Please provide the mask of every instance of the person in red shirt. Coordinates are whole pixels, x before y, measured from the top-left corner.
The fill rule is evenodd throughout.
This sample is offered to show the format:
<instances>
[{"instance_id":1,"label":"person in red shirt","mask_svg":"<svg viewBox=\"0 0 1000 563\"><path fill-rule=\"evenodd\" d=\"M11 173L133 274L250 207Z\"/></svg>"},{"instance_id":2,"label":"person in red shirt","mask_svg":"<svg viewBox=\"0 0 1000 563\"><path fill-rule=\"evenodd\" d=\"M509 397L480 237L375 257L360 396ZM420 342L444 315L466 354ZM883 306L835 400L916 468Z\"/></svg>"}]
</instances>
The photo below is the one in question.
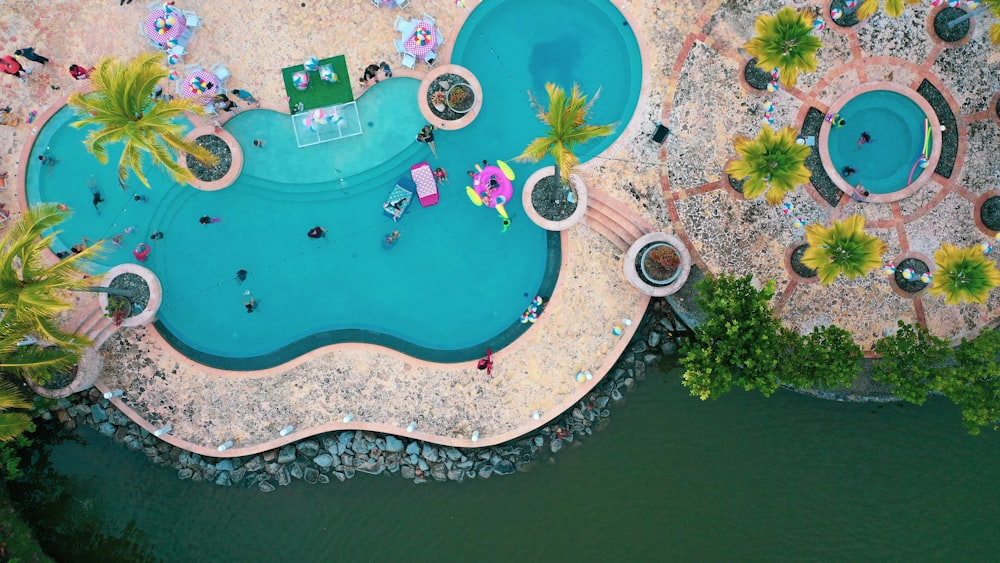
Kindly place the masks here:
<instances>
[{"instance_id":1,"label":"person in red shirt","mask_svg":"<svg viewBox=\"0 0 1000 563\"><path fill-rule=\"evenodd\" d=\"M69 70L70 74L77 80L82 80L90 78L90 73L95 69L86 69L78 65L74 64L69 66Z\"/></svg>"},{"instance_id":2,"label":"person in red shirt","mask_svg":"<svg viewBox=\"0 0 1000 563\"><path fill-rule=\"evenodd\" d=\"M21 74L22 71L27 74L31 74L31 71L22 67L20 63L11 55L3 55L0 59L0 71L14 76L23 82L25 82L24 78Z\"/></svg>"}]
</instances>

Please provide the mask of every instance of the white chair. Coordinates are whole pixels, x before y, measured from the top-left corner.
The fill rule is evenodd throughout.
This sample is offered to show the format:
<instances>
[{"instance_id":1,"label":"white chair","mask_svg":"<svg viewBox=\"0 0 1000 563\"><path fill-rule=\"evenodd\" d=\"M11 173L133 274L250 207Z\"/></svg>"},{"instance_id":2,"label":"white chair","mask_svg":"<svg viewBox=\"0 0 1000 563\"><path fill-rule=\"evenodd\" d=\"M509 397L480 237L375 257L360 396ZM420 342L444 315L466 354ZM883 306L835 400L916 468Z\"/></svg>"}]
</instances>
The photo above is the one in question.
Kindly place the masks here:
<instances>
[{"instance_id":1,"label":"white chair","mask_svg":"<svg viewBox=\"0 0 1000 563\"><path fill-rule=\"evenodd\" d=\"M200 26L200 19L194 11L184 10L182 13L184 14L186 21L186 26L191 28L195 28Z\"/></svg>"},{"instance_id":2,"label":"white chair","mask_svg":"<svg viewBox=\"0 0 1000 563\"><path fill-rule=\"evenodd\" d=\"M169 55L175 55L178 57L184 56L186 52L184 44L178 44L178 45L168 50L167 53Z\"/></svg>"},{"instance_id":3,"label":"white chair","mask_svg":"<svg viewBox=\"0 0 1000 563\"><path fill-rule=\"evenodd\" d=\"M382 4L380 0L371 0L371 1L375 7L380 8L381 8Z\"/></svg>"},{"instance_id":4,"label":"white chair","mask_svg":"<svg viewBox=\"0 0 1000 563\"><path fill-rule=\"evenodd\" d=\"M221 62L214 64L211 68L211 72L218 77L220 83L224 84L228 78L232 76L229 70Z\"/></svg>"},{"instance_id":5,"label":"white chair","mask_svg":"<svg viewBox=\"0 0 1000 563\"><path fill-rule=\"evenodd\" d=\"M439 47L444 45L445 44L445 40L443 35L442 34L439 29L435 28L435 32L436 36L437 44Z\"/></svg>"},{"instance_id":6,"label":"white chair","mask_svg":"<svg viewBox=\"0 0 1000 563\"><path fill-rule=\"evenodd\" d=\"M410 69L414 69L416 62L416 58L412 54L404 52L402 58L402 62L403 66Z\"/></svg>"},{"instance_id":7,"label":"white chair","mask_svg":"<svg viewBox=\"0 0 1000 563\"><path fill-rule=\"evenodd\" d=\"M402 33L405 33L407 29L412 29L413 23L405 19L401 16L397 16L394 25L394 29Z\"/></svg>"},{"instance_id":8,"label":"white chair","mask_svg":"<svg viewBox=\"0 0 1000 563\"><path fill-rule=\"evenodd\" d=\"M147 7L150 11L159 10L157 9L162 9L164 3L162 0L160 1L155 1L148 4Z\"/></svg>"},{"instance_id":9,"label":"white chair","mask_svg":"<svg viewBox=\"0 0 1000 563\"><path fill-rule=\"evenodd\" d=\"M401 9L409 6L410 0L397 0L395 6Z\"/></svg>"},{"instance_id":10,"label":"white chair","mask_svg":"<svg viewBox=\"0 0 1000 563\"><path fill-rule=\"evenodd\" d=\"M396 39L394 42L395 47L398 53L402 54L406 54L407 52L404 46L404 44L402 40Z\"/></svg>"},{"instance_id":11,"label":"white chair","mask_svg":"<svg viewBox=\"0 0 1000 563\"><path fill-rule=\"evenodd\" d=\"M434 67L438 62L438 55L435 51L427 54L425 61L429 67Z\"/></svg>"},{"instance_id":12,"label":"white chair","mask_svg":"<svg viewBox=\"0 0 1000 563\"><path fill-rule=\"evenodd\" d=\"M198 63L193 63L185 66L185 70L188 74L199 71L203 70L203 67Z\"/></svg>"},{"instance_id":13,"label":"white chair","mask_svg":"<svg viewBox=\"0 0 1000 563\"><path fill-rule=\"evenodd\" d=\"M432 25L436 25L436 21L434 17L428 14L424 13L422 17L422 21L426 22Z\"/></svg>"}]
</instances>

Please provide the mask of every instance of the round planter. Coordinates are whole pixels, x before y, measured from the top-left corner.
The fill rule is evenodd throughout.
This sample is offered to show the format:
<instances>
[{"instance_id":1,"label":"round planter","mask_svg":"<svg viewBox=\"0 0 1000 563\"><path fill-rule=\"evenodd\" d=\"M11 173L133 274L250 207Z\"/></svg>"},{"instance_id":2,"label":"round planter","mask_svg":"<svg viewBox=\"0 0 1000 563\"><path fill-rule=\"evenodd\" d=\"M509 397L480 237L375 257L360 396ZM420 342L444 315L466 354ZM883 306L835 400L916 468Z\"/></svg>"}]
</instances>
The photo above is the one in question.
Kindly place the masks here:
<instances>
[{"instance_id":1,"label":"round planter","mask_svg":"<svg viewBox=\"0 0 1000 563\"><path fill-rule=\"evenodd\" d=\"M680 255L673 246L665 242L654 242L643 248L637 255L636 264L640 277L644 282L654 286L661 287L671 284L678 278L681 272L680 263Z\"/></svg>"},{"instance_id":2,"label":"round planter","mask_svg":"<svg viewBox=\"0 0 1000 563\"><path fill-rule=\"evenodd\" d=\"M427 122L442 130L456 130L466 127L474 121L482 107L483 99L483 92L479 81L470 70L456 64L446 64L433 67L422 79L417 93L417 100L420 111ZM468 90L469 97L460 104L449 104L449 93L464 88ZM444 103L435 103L432 98L437 91L445 93Z\"/></svg>"},{"instance_id":3,"label":"round planter","mask_svg":"<svg viewBox=\"0 0 1000 563\"><path fill-rule=\"evenodd\" d=\"M747 85L754 90L761 91L766 91L768 84L773 80L770 73L756 66L757 58L751 58L745 65L743 69L743 77Z\"/></svg>"},{"instance_id":4,"label":"round planter","mask_svg":"<svg viewBox=\"0 0 1000 563\"><path fill-rule=\"evenodd\" d=\"M536 210L533 196L536 186L541 180L554 176L555 172L554 166L548 166L538 170L528 178L522 191L522 204L525 212L533 222L544 229L552 231L561 231L569 229L582 221L586 215L588 203L587 187L581 178L574 174L570 174L570 185L576 195L576 209L566 218L559 220L548 219Z\"/></svg>"},{"instance_id":5,"label":"round planter","mask_svg":"<svg viewBox=\"0 0 1000 563\"><path fill-rule=\"evenodd\" d=\"M1000 232L1000 196L994 195L987 198L981 205L979 209L979 216L982 223L988 230Z\"/></svg>"},{"instance_id":6,"label":"round planter","mask_svg":"<svg viewBox=\"0 0 1000 563\"><path fill-rule=\"evenodd\" d=\"M830 5L828 12L831 21L839 27L846 28L852 27L860 23L856 13L856 9L847 9L845 0L833 0ZM842 14L840 18L835 20L831 12L835 9L839 10Z\"/></svg>"},{"instance_id":7,"label":"round planter","mask_svg":"<svg viewBox=\"0 0 1000 563\"><path fill-rule=\"evenodd\" d=\"M92 346L87 348L80 354L80 360L76 367L75 376L67 386L51 389L40 385L29 378L25 378L25 381L34 392L41 396L54 399L63 398L78 392L88 389L93 386L103 371L103 359L99 352Z\"/></svg>"},{"instance_id":8,"label":"round planter","mask_svg":"<svg viewBox=\"0 0 1000 563\"><path fill-rule=\"evenodd\" d=\"M683 287L690 273L691 265L691 259L690 254L682 242L675 236L662 232L656 232L644 235L634 242L623 257L623 268L626 279L641 293L655 297L661 297L673 294ZM665 246L670 247L676 254L678 263L671 274L665 279L649 279L648 270L644 265L650 253Z\"/></svg>"},{"instance_id":9,"label":"round planter","mask_svg":"<svg viewBox=\"0 0 1000 563\"><path fill-rule=\"evenodd\" d=\"M104 287L112 287L112 283L116 278L128 274L136 276L145 283L148 294L145 305L141 310L135 311L124 319L121 326L126 327L132 327L144 325L154 321L162 299L162 290L160 282L154 273L147 268L134 264L121 264L110 269L104 277L101 284ZM99 301L102 308L107 312L109 301L109 295L105 293L98 293ZM134 290L141 292L141 287Z\"/></svg>"},{"instance_id":10,"label":"round planter","mask_svg":"<svg viewBox=\"0 0 1000 563\"><path fill-rule=\"evenodd\" d=\"M894 293L902 297L910 299L917 297L929 286L931 282L925 282L920 279L924 273L934 276L934 264L932 259L922 254L910 252L896 257L894 262L896 270L888 276L890 285ZM909 279L903 274L908 269L912 271Z\"/></svg>"},{"instance_id":11,"label":"round planter","mask_svg":"<svg viewBox=\"0 0 1000 563\"><path fill-rule=\"evenodd\" d=\"M213 191L222 189L232 185L241 174L244 161L244 155L241 147L232 134L220 127L210 126L200 126L190 131L185 137L188 142L196 142L200 139L209 139L213 149L224 155L228 153L228 164L224 167L222 161L217 165L217 169L209 170L192 158L189 162L187 153L181 153L177 161L180 165L191 170L195 177L190 183L192 187L204 191ZM208 174L203 176L206 180L199 179L201 173ZM224 174L219 175L224 170Z\"/></svg>"},{"instance_id":12,"label":"round planter","mask_svg":"<svg viewBox=\"0 0 1000 563\"><path fill-rule=\"evenodd\" d=\"M474 107L476 99L474 92L468 84L465 83L453 84L447 91L446 100L447 108L458 114L464 114L468 112ZM461 97L460 102L453 99Z\"/></svg>"},{"instance_id":13,"label":"round planter","mask_svg":"<svg viewBox=\"0 0 1000 563\"><path fill-rule=\"evenodd\" d=\"M810 247L805 241L798 241L790 246L786 254L786 269L793 275L798 277L801 283L811 283L819 280L818 275L816 270L809 267L802 263L801 259L805 252Z\"/></svg>"},{"instance_id":14,"label":"round planter","mask_svg":"<svg viewBox=\"0 0 1000 563\"><path fill-rule=\"evenodd\" d=\"M964 16L967 12L961 8L946 6L933 14L930 26L933 32L933 36L948 44L953 44L965 41L969 35L972 27L972 20L968 19L960 23L953 27L949 28L948 23L960 17Z\"/></svg>"}]
</instances>

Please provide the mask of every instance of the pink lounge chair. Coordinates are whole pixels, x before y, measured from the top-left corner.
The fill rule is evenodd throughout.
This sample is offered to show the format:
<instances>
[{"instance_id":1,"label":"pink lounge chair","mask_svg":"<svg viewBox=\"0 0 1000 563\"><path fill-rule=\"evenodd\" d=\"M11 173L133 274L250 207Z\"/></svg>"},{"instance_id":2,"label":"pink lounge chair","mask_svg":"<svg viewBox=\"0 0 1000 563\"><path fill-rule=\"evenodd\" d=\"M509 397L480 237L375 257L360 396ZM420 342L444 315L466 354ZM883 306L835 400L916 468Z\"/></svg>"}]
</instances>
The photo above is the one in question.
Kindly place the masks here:
<instances>
[{"instance_id":1,"label":"pink lounge chair","mask_svg":"<svg viewBox=\"0 0 1000 563\"><path fill-rule=\"evenodd\" d=\"M427 161L411 166L411 177L416 185L416 189L419 201L422 206L427 207L439 203L439 194L437 182Z\"/></svg>"}]
</instances>

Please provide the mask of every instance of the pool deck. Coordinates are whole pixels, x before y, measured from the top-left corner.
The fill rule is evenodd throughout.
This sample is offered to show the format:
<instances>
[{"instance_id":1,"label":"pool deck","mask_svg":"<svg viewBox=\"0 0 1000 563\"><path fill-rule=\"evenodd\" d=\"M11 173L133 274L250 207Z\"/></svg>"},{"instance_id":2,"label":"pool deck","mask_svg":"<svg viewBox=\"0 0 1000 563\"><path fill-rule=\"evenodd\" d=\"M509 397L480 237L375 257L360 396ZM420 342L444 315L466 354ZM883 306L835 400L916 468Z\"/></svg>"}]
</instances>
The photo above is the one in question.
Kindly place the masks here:
<instances>
[{"instance_id":1,"label":"pool deck","mask_svg":"<svg viewBox=\"0 0 1000 563\"><path fill-rule=\"evenodd\" d=\"M747 201L729 187L722 169L734 155L733 134L757 135L765 101L774 102L776 126L801 127L810 106L824 112L842 93L874 80L915 88L925 79L942 92L957 120L958 142L954 171L948 178L935 173L920 192L893 203L853 203L845 196L832 208L810 184L787 196L799 218L822 223L853 213L865 214L868 230L889 244L884 260L895 263L903 256L931 257L942 241L966 247L991 239L993 233L976 224L976 204L999 188L1000 120L987 109L1000 89L1000 50L987 44L988 15L974 24L970 40L950 48L927 34L930 5L908 6L900 19L877 15L850 30L827 26L818 72L801 75L798 87L771 94L750 92L739 79L755 17L784 5L813 6L804 2L693 0L618 0L641 42L644 72L643 91L634 117L613 146L579 170L587 185L612 197L624 214L632 213L683 240L702 271L754 274L757 284L777 280L776 307L786 325L804 331L830 322L851 331L864 348L894 330L897 319L926 323L935 334L949 338L971 337L996 319L1000 292L995 290L985 305L945 306L942 298L921 293L911 298L896 292L881 272L824 286L791 275L785 256L805 235L790 218L761 200ZM151 429L168 422L174 427L166 441L203 453L218 455L215 446L231 439L237 444L225 455L243 455L324 430L359 428L403 434L411 420L419 423L412 437L457 445L497 443L538 427L578 400L614 362L628 341L611 335L610 326L624 317L639 318L648 301L623 280L620 247L583 223L563 234L564 266L550 304L532 331L499 353L492 378L476 370L474 362L440 367L371 346L341 345L319 350L292 364L253 374L229 374L199 366L174 353L152 329L125 329L103 344L104 368L98 388L126 390L119 404ZM352 74L370 62L399 63L392 44L394 18L434 14L449 46L467 12L450 0L412 0L407 10L376 9L369 0L344 0L324 3L268 2L234 14L232 3L184 0L181 8L196 11L204 22L189 47L187 62L225 63L233 75L229 87L246 88L267 104L285 102L279 69L310 55L347 54ZM0 98L23 117L32 109L41 112L79 86L65 70L68 63L94 64L80 53L105 53L127 58L147 48L137 29L147 4L10 1L2 17L4 53L29 44L53 61L23 83L0 75ZM0 128L0 170L12 171L8 184L16 187L34 125ZM662 121L672 132L663 148L650 141L654 121ZM7 188L0 196L16 216L24 195ZM581 385L572 376L581 370L592 370L596 378ZM277 431L290 423L298 431L280 440ZM438 148L447 151L447 132L440 133Z\"/></svg>"}]
</instances>

